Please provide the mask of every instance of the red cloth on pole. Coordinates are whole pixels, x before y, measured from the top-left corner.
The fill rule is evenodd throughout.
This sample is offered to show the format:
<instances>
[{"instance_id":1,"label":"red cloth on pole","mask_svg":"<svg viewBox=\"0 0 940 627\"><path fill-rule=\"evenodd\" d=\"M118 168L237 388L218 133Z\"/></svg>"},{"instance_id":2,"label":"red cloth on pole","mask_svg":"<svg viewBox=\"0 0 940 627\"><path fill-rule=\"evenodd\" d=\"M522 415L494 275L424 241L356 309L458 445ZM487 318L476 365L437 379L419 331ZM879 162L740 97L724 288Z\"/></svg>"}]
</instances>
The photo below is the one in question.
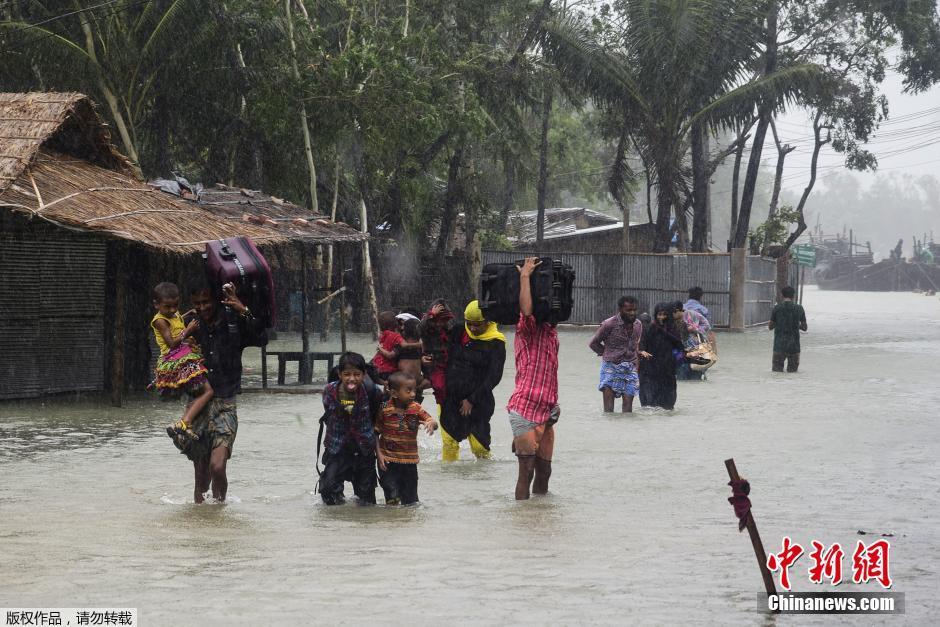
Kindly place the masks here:
<instances>
[{"instance_id":1,"label":"red cloth on pole","mask_svg":"<svg viewBox=\"0 0 940 627\"><path fill-rule=\"evenodd\" d=\"M727 499L733 506L735 514L739 519L739 531L743 531L746 526L746 521L751 509L751 503L748 497L750 490L750 486L747 480L743 479L729 481L728 484L732 489L732 496Z\"/></svg>"}]
</instances>

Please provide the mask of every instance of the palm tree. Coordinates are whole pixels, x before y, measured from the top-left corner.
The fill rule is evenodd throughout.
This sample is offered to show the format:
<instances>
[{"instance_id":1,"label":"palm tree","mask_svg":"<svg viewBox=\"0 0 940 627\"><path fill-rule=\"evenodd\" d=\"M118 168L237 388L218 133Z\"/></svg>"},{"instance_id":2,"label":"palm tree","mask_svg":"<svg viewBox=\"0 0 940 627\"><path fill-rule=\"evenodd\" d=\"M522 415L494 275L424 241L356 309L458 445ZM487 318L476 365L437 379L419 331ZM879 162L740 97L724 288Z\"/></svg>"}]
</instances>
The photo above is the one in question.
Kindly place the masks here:
<instances>
[{"instance_id":1,"label":"palm tree","mask_svg":"<svg viewBox=\"0 0 940 627\"><path fill-rule=\"evenodd\" d=\"M567 79L587 90L599 105L620 112L643 147L658 184L655 252L667 252L671 238L670 218L674 211L678 222L682 222L680 196L683 186L682 169L693 129L727 127L745 111L750 113L759 97L783 101L795 97L817 70L813 65L793 66L768 75L756 75L753 69L759 45L761 13L750 3L737 0L623 0L623 24L608 41L601 41L583 17L551 21L546 26L546 54Z\"/></svg>"},{"instance_id":2,"label":"palm tree","mask_svg":"<svg viewBox=\"0 0 940 627\"><path fill-rule=\"evenodd\" d=\"M63 82L78 81L78 85L93 84L116 126L123 148L140 175L137 128L146 106L152 101L155 81L170 70L173 51L180 49L177 27L197 5L193 0L175 0L164 2L153 0L120 0L84 7L79 3L45 3L38 0L23 6L22 18L0 21L10 39L29 53L37 70L61 78ZM199 36L189 27L186 41L191 45Z\"/></svg>"}]
</instances>

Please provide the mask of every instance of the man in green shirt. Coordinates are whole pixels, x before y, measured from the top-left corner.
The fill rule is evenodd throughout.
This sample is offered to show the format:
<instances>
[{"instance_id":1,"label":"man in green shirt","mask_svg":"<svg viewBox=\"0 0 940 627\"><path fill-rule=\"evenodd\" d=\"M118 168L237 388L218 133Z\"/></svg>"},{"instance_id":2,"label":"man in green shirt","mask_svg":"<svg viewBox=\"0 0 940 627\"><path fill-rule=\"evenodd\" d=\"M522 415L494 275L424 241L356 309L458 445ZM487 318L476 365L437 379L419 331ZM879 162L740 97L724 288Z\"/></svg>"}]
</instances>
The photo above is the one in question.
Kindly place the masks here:
<instances>
[{"instance_id":1,"label":"man in green shirt","mask_svg":"<svg viewBox=\"0 0 940 627\"><path fill-rule=\"evenodd\" d=\"M805 312L802 306L793 302L795 291L793 287L787 286L782 289L783 302L775 306L772 312L768 328L774 331L774 339L772 363L772 369L776 372L783 372L785 360L787 363L787 372L797 372L800 358L800 331L807 331Z\"/></svg>"}]
</instances>

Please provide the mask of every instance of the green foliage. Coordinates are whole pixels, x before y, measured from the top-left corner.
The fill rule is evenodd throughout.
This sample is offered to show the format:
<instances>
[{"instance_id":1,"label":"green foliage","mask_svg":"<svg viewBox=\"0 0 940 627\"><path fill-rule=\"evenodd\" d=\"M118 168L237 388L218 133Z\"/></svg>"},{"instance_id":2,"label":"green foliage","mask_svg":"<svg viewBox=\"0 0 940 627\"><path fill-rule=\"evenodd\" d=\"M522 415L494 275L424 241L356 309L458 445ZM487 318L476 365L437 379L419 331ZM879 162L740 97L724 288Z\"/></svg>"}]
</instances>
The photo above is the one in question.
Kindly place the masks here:
<instances>
[{"instance_id":1,"label":"green foliage","mask_svg":"<svg viewBox=\"0 0 940 627\"><path fill-rule=\"evenodd\" d=\"M761 224L755 229L748 231L752 249L763 251L769 246L783 244L789 235L791 226L799 223L800 213L791 206L787 205L778 208L774 215Z\"/></svg>"},{"instance_id":2,"label":"green foliage","mask_svg":"<svg viewBox=\"0 0 940 627\"><path fill-rule=\"evenodd\" d=\"M512 243L508 239L504 233L485 230L481 234L481 244L483 248L487 250L510 251L513 249Z\"/></svg>"},{"instance_id":3,"label":"green foliage","mask_svg":"<svg viewBox=\"0 0 940 627\"><path fill-rule=\"evenodd\" d=\"M367 201L369 223L422 251L429 249L445 210L464 214L465 226L498 247L509 210L534 208L541 109L546 85L556 94L550 119L548 203L613 208L609 188L631 195L633 173L617 146L637 146L662 196L660 215L680 205L687 181L688 130L695 121L705 123L715 132L752 113L757 103L771 97L779 110L797 103L824 112L823 124L851 168L872 168L877 162L864 145L887 111L878 87L887 66L885 51L900 44L900 64L910 90L922 90L940 77L939 29L933 0L900 3L883 0L780 0L785 32L800 37L781 49L781 73L759 76L765 4L736 0L612 0L587 16L563 18L559 2L540 30L531 28L544 0L489 0L485 2L430 0L289 0L289 15L284 0L118 0L111 2L0 0L0 87L4 91L81 91L93 97L123 152L137 154L144 177L166 176L173 170L210 185L219 182L260 188L303 204L310 200L299 105L305 104L316 166L321 211L329 211L336 190L339 219L357 223L360 195ZM288 44L288 19L293 27L296 56ZM817 80L816 66L827 67L826 81Z\"/></svg>"}]
</instances>

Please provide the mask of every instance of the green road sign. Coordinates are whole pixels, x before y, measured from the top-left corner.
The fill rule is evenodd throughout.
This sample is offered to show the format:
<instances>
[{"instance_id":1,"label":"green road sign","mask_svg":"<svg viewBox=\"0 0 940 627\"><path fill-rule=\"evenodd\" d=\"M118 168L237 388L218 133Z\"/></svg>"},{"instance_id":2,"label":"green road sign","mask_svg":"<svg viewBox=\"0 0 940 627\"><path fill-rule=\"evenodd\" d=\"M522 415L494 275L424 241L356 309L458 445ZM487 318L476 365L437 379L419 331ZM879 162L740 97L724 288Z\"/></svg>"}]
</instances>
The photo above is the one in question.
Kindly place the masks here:
<instances>
[{"instance_id":1,"label":"green road sign","mask_svg":"<svg viewBox=\"0 0 940 627\"><path fill-rule=\"evenodd\" d=\"M801 266L815 267L816 263L816 252L814 247L809 244L801 244L793 247L791 251L796 263Z\"/></svg>"}]
</instances>

